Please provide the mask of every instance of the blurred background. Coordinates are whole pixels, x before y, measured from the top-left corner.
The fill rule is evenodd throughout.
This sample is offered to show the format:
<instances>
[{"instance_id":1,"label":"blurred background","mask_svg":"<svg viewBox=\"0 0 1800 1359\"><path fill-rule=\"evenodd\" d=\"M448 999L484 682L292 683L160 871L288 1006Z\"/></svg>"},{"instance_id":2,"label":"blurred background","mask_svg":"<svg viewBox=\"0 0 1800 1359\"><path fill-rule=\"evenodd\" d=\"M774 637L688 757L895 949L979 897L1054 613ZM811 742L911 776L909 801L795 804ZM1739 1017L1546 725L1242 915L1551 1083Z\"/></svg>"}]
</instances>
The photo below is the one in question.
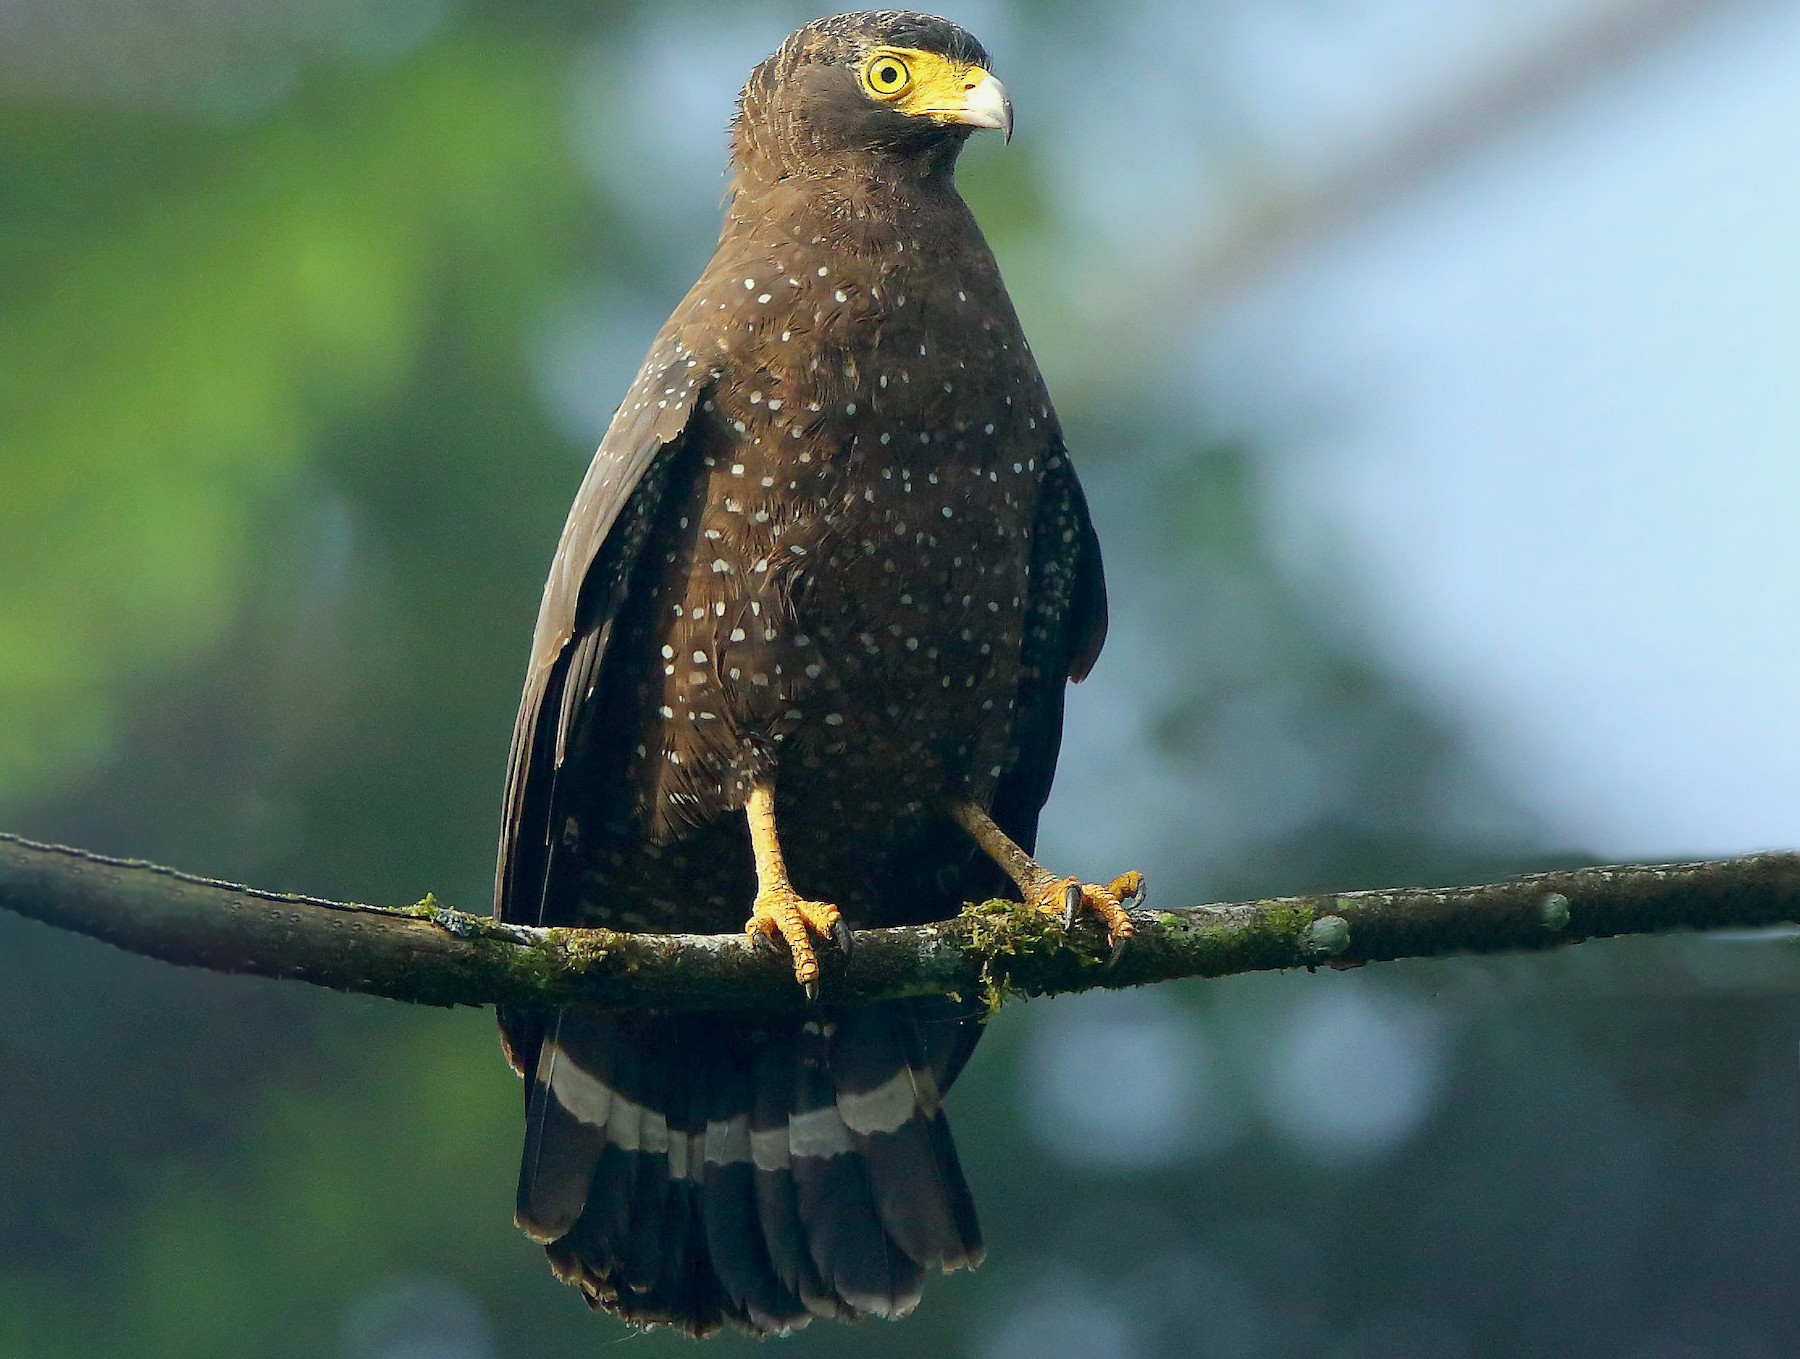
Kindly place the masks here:
<instances>
[{"instance_id":1,"label":"blurred background","mask_svg":"<svg viewBox=\"0 0 1800 1359\"><path fill-rule=\"evenodd\" d=\"M1475 879L1550 865L1800 847L1795 515L1800 505L1800 3L1759 0L1124 0L1108 6L980 0L948 7L987 43L1018 107L1018 138L972 144L960 180L990 235L1069 430L1109 555L1115 631L1093 680L1076 691L1045 857L1095 876L1140 866L1162 905L1308 889ZM486 903L502 761L542 575L574 485L653 331L710 253L734 92L809 6L481 0L0 0L0 827L268 887L380 902ZM937 1281L907 1322L812 1328L782 1353L1033 1359L1789 1355L1800 1320L1800 951L1736 935L1589 945L1563 955L1242 978L1032 1004L1004 1011L949 1104L991 1247L982 1271ZM484 1359L593 1355L627 1334L587 1311L510 1225L520 1101L485 1012L448 1013L167 967L0 916L0 1354L16 1359L109 1355ZM653 1335L633 1355L686 1352Z\"/></svg>"}]
</instances>

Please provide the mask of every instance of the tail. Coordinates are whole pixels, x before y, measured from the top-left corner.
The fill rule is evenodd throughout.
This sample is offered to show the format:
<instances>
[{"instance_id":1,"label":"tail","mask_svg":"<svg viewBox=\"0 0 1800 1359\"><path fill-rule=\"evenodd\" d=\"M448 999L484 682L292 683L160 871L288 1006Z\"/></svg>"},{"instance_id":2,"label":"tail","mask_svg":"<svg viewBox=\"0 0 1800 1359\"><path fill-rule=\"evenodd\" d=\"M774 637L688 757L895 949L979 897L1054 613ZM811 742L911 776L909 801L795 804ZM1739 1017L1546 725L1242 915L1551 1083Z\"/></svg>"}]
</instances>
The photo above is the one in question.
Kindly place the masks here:
<instances>
[{"instance_id":1,"label":"tail","mask_svg":"<svg viewBox=\"0 0 1800 1359\"><path fill-rule=\"evenodd\" d=\"M821 1317L903 1316L917 1304L926 1268L972 1268L983 1256L973 1202L963 1178L939 1099L979 1034L974 1021L944 1001L901 1001L808 1016L754 1020L707 1015L564 1015L548 1026L527 1083L527 1128L517 1207L518 1225L546 1246L554 1272L600 1306L638 1325L668 1324L699 1337L728 1320L753 1333L789 1332Z\"/></svg>"}]
</instances>

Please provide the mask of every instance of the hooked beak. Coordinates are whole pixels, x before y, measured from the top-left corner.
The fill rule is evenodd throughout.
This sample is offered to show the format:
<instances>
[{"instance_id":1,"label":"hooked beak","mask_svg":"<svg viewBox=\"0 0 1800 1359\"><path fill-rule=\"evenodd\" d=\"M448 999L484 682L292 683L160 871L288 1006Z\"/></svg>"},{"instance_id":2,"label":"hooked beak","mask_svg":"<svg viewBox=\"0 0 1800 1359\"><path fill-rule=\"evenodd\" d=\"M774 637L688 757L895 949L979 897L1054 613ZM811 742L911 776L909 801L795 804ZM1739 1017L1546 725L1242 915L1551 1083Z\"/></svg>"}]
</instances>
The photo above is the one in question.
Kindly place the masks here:
<instances>
[{"instance_id":1,"label":"hooked beak","mask_svg":"<svg viewBox=\"0 0 1800 1359\"><path fill-rule=\"evenodd\" d=\"M944 116L950 120L978 128L1003 131L1006 142L1010 142L1013 126L1012 107L1003 84L992 75L979 67L971 67L967 73L962 107L945 111Z\"/></svg>"}]
</instances>

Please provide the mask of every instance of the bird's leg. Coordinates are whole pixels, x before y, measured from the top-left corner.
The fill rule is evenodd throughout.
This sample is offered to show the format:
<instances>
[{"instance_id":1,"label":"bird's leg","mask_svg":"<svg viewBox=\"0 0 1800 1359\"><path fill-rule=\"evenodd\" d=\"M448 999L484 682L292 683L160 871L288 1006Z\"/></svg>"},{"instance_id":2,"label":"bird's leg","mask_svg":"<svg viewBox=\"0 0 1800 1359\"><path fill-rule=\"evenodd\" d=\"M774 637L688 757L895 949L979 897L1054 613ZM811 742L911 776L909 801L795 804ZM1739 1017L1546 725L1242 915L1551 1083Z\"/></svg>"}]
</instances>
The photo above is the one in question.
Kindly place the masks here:
<instances>
[{"instance_id":1,"label":"bird's leg","mask_svg":"<svg viewBox=\"0 0 1800 1359\"><path fill-rule=\"evenodd\" d=\"M851 932L834 904L803 899L791 886L776 829L773 783L764 780L753 785L746 808L759 888L745 930L752 945L773 947L777 939L785 940L792 957L795 975L810 1002L818 998L820 971L811 936L831 937L846 955L851 949Z\"/></svg>"},{"instance_id":2,"label":"bird's leg","mask_svg":"<svg viewBox=\"0 0 1800 1359\"><path fill-rule=\"evenodd\" d=\"M1012 878L1029 906L1060 918L1067 929L1081 912L1092 914L1106 925L1115 961L1136 930L1124 903L1138 900L1143 894L1143 876L1135 870L1122 873L1106 885L1084 884L1079 878L1058 876L1040 865L996 824L986 810L969 801L953 805L952 814L986 854Z\"/></svg>"}]
</instances>

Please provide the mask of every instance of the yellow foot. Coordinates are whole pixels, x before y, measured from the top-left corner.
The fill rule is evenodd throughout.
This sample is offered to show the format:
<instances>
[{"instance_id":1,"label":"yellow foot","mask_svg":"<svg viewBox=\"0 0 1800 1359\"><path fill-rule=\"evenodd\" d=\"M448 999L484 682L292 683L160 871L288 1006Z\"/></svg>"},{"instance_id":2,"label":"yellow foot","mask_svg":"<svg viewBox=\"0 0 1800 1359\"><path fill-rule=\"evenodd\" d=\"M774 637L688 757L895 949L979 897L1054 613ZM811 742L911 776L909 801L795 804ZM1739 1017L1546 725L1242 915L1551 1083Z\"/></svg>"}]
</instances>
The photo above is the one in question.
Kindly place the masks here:
<instances>
[{"instance_id":1,"label":"yellow foot","mask_svg":"<svg viewBox=\"0 0 1800 1359\"><path fill-rule=\"evenodd\" d=\"M1144 894L1143 874L1133 870L1121 874L1105 885L1086 884L1073 877L1057 877L1047 874L1027 892L1027 902L1035 908L1060 918L1066 930L1072 928L1077 917L1084 913L1093 915L1105 924L1112 949L1108 966L1117 961L1136 929L1127 911L1127 903L1136 903Z\"/></svg>"},{"instance_id":2,"label":"yellow foot","mask_svg":"<svg viewBox=\"0 0 1800 1359\"><path fill-rule=\"evenodd\" d=\"M811 936L830 937L847 957L851 950L851 932L835 905L803 899L791 887L777 886L759 891L744 930L752 945L774 949L778 940L785 940L792 957L796 979L802 987L809 1002L817 1000L820 987L820 969Z\"/></svg>"}]
</instances>

